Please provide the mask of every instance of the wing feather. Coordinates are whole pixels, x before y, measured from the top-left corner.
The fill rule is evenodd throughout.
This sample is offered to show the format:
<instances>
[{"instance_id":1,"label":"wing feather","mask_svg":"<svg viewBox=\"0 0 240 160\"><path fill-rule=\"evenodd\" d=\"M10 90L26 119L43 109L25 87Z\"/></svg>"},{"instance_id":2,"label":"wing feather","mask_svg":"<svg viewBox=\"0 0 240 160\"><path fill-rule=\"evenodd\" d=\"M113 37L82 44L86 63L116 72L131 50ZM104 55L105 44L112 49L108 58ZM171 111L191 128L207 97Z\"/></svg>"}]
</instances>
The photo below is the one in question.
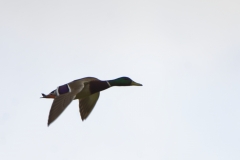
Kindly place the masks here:
<instances>
[{"instance_id":1,"label":"wing feather","mask_svg":"<svg viewBox=\"0 0 240 160\"><path fill-rule=\"evenodd\" d=\"M100 92L98 92L82 99L79 99L79 108L82 121L83 120L85 120L89 115L93 109L100 95Z\"/></svg>"},{"instance_id":2,"label":"wing feather","mask_svg":"<svg viewBox=\"0 0 240 160\"><path fill-rule=\"evenodd\" d=\"M53 102L51 108L49 115L48 122L48 126L60 116L60 115L72 101L75 97L75 94L71 93L66 93L68 94L61 95L56 97Z\"/></svg>"},{"instance_id":3,"label":"wing feather","mask_svg":"<svg viewBox=\"0 0 240 160\"><path fill-rule=\"evenodd\" d=\"M48 126L60 116L62 112L63 112L76 96L76 94L80 92L84 87L84 83L78 83L78 86L75 88L71 88L71 92L57 96L54 100L51 107L48 119Z\"/></svg>"}]
</instances>

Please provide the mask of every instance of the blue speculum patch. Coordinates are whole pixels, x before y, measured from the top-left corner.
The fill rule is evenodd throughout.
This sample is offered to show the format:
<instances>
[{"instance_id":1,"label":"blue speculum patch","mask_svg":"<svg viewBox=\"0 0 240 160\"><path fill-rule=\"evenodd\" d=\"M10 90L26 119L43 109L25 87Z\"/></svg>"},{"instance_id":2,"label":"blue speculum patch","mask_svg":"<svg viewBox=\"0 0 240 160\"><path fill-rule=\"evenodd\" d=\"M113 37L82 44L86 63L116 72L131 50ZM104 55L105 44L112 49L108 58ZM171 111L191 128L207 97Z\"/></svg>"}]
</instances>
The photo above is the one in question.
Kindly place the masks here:
<instances>
[{"instance_id":1,"label":"blue speculum patch","mask_svg":"<svg viewBox=\"0 0 240 160\"><path fill-rule=\"evenodd\" d=\"M69 92L69 88L67 84L63 85L58 87L58 91L59 95L64 94Z\"/></svg>"}]
</instances>

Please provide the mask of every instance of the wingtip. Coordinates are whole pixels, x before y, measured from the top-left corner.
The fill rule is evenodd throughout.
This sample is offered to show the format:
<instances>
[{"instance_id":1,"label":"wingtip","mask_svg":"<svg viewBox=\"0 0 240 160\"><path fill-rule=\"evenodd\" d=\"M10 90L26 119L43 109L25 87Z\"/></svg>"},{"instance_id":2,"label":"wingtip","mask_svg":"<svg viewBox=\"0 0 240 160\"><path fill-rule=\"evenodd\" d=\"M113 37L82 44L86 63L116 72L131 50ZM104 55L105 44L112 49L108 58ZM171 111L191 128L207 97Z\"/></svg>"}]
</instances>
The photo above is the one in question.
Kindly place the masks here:
<instances>
[{"instance_id":1,"label":"wingtip","mask_svg":"<svg viewBox=\"0 0 240 160\"><path fill-rule=\"evenodd\" d=\"M47 127L48 126L49 127L53 121L50 120L50 117L48 117Z\"/></svg>"},{"instance_id":2,"label":"wingtip","mask_svg":"<svg viewBox=\"0 0 240 160\"><path fill-rule=\"evenodd\" d=\"M83 123L87 118L86 116L85 118L81 118L82 120Z\"/></svg>"}]
</instances>

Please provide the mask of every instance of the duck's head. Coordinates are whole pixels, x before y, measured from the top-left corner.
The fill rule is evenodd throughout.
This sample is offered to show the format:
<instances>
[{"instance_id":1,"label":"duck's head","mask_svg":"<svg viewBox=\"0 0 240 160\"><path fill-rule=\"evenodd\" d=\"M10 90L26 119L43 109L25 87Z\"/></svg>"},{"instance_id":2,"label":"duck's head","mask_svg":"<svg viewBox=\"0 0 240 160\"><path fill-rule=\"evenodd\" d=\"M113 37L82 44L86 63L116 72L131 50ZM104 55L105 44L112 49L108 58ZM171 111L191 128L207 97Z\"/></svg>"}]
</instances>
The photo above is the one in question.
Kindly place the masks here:
<instances>
[{"instance_id":1,"label":"duck's head","mask_svg":"<svg viewBox=\"0 0 240 160\"><path fill-rule=\"evenodd\" d=\"M113 80L107 81L109 82L111 86L142 86L142 84L137 83L130 79L131 78L125 77L121 77Z\"/></svg>"}]
</instances>

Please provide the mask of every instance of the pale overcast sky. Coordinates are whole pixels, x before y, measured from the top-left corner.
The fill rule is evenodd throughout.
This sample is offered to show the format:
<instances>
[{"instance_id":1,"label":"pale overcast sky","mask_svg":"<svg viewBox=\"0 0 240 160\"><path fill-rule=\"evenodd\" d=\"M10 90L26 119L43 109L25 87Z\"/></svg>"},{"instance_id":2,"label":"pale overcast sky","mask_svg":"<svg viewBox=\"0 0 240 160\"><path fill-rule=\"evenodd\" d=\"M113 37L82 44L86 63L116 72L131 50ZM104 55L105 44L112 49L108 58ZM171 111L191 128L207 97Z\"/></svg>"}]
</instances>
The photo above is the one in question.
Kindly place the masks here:
<instances>
[{"instance_id":1,"label":"pale overcast sky","mask_svg":"<svg viewBox=\"0 0 240 160\"><path fill-rule=\"evenodd\" d=\"M106 0L70 0L66 1L48 0L34 1L0 0L0 65L1 82L0 129L0 159L9 160L117 160L240 160L240 154L240 51L240 1L228 0L215 1L207 0L195 1L185 0L181 1L175 0L167 1L155 0L124 0L120 1ZM137 82L142 83L144 87L114 87L102 92L99 100L93 111L86 121L82 122L79 114L78 101L73 101L60 117L48 128L47 121L52 100L40 99L41 93L48 93L58 86L79 78L91 76L104 80L114 79L123 76L128 76Z\"/></svg>"}]
</instances>

